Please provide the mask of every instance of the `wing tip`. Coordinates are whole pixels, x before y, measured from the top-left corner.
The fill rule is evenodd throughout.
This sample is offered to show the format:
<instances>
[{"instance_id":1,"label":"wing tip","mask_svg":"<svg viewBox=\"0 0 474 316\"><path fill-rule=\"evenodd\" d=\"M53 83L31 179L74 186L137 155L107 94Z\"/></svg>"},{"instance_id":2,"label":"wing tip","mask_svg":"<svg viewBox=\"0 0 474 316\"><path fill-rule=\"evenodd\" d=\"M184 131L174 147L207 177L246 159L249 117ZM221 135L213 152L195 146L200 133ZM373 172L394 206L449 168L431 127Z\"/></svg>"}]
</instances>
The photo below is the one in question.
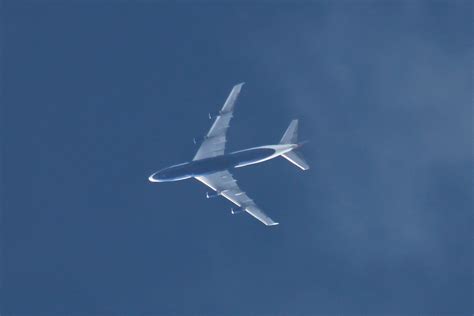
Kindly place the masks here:
<instances>
[{"instance_id":1,"label":"wing tip","mask_svg":"<svg viewBox=\"0 0 474 316\"><path fill-rule=\"evenodd\" d=\"M246 82L241 82L233 86L233 90L238 92L239 94L242 87L245 83Z\"/></svg>"}]
</instances>

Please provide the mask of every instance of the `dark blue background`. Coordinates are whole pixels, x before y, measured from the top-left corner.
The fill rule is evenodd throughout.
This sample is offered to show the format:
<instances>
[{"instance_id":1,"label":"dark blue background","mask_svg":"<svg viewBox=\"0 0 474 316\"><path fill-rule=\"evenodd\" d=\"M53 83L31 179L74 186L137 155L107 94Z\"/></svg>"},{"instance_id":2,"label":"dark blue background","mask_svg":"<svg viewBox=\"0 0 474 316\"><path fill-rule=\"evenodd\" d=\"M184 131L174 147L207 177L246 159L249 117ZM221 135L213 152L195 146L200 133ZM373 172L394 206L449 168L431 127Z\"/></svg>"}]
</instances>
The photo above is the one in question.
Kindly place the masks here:
<instances>
[{"instance_id":1,"label":"dark blue background","mask_svg":"<svg viewBox=\"0 0 474 316\"><path fill-rule=\"evenodd\" d=\"M2 242L1 315L228 315L317 315L470 314L472 310L472 93L472 3L461 1L322 2L183 2L3 1L1 9ZM312 141L303 149L312 169L305 173L282 159L234 171L241 185L280 226L267 228L248 215L231 216L229 201L205 198L206 187L194 180L151 185L146 178L159 168L191 159L197 147L192 144L193 137L204 135L211 125L206 113L219 110L233 84L246 80L228 137L230 150L278 142L291 119L301 118L300 138Z\"/></svg>"}]
</instances>

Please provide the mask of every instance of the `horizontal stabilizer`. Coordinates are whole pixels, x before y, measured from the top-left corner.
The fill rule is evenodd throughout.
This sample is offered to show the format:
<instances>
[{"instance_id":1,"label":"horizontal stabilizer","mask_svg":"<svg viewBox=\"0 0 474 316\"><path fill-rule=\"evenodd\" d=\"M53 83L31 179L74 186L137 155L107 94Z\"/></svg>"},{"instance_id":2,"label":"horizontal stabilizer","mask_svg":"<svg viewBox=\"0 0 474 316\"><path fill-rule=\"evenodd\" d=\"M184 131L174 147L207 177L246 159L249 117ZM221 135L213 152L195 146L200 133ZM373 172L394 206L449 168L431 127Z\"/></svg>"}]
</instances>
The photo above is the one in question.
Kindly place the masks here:
<instances>
[{"instance_id":1,"label":"horizontal stabilizer","mask_svg":"<svg viewBox=\"0 0 474 316\"><path fill-rule=\"evenodd\" d=\"M298 121L299 120L295 119L291 121L291 122L280 141L280 144L295 144L297 143L298 133L297 134L298 126Z\"/></svg>"},{"instance_id":2,"label":"horizontal stabilizer","mask_svg":"<svg viewBox=\"0 0 474 316\"><path fill-rule=\"evenodd\" d=\"M294 151L289 151L291 152L284 153L282 156L289 161L298 167L303 170L308 170L309 168L309 166L299 153L298 153Z\"/></svg>"}]
</instances>

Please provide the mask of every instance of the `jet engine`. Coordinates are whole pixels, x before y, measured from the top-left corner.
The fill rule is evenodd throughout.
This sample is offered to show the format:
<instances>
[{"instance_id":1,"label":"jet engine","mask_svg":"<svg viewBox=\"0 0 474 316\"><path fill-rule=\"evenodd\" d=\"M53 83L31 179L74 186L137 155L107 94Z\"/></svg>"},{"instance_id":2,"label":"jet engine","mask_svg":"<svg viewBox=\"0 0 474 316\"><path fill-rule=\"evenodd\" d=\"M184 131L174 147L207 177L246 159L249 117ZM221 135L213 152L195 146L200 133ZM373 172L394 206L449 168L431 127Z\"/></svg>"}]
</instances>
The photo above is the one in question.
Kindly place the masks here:
<instances>
[{"instance_id":1,"label":"jet engine","mask_svg":"<svg viewBox=\"0 0 474 316\"><path fill-rule=\"evenodd\" d=\"M217 117L218 116L220 116L222 114L219 110L219 112L210 113L208 114L208 118L211 120Z\"/></svg>"},{"instance_id":2,"label":"jet engine","mask_svg":"<svg viewBox=\"0 0 474 316\"><path fill-rule=\"evenodd\" d=\"M206 192L206 198L208 198L208 199L217 197L221 194L218 192Z\"/></svg>"},{"instance_id":3,"label":"jet engine","mask_svg":"<svg viewBox=\"0 0 474 316\"><path fill-rule=\"evenodd\" d=\"M233 215L241 213L245 211L244 209L240 207L235 207L237 208L231 208L231 212Z\"/></svg>"},{"instance_id":4,"label":"jet engine","mask_svg":"<svg viewBox=\"0 0 474 316\"><path fill-rule=\"evenodd\" d=\"M193 138L193 143L197 145L197 144L201 144L203 141L207 139L207 137L205 136L200 136L202 137L197 137Z\"/></svg>"}]
</instances>

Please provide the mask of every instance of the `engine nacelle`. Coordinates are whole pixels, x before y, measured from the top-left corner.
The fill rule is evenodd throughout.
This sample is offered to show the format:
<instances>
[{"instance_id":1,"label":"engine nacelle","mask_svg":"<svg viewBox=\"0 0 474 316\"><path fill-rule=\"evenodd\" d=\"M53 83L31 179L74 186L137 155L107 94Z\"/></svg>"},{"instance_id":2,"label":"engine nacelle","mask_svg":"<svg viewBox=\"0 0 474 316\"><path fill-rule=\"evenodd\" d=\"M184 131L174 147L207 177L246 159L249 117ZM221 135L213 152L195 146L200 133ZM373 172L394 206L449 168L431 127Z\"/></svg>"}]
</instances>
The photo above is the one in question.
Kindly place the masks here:
<instances>
[{"instance_id":1,"label":"engine nacelle","mask_svg":"<svg viewBox=\"0 0 474 316\"><path fill-rule=\"evenodd\" d=\"M206 192L206 198L208 198L208 199L217 197L221 194L218 192Z\"/></svg>"},{"instance_id":2,"label":"engine nacelle","mask_svg":"<svg viewBox=\"0 0 474 316\"><path fill-rule=\"evenodd\" d=\"M233 215L241 213L245 211L244 209L240 207L235 207L237 208L231 208L231 212Z\"/></svg>"},{"instance_id":3,"label":"engine nacelle","mask_svg":"<svg viewBox=\"0 0 474 316\"><path fill-rule=\"evenodd\" d=\"M211 120L215 118L216 118L216 117L221 115L221 114L220 110L219 112L210 113L208 114L208 118Z\"/></svg>"},{"instance_id":4,"label":"engine nacelle","mask_svg":"<svg viewBox=\"0 0 474 316\"><path fill-rule=\"evenodd\" d=\"M197 137L193 138L193 143L197 145L197 144L201 144L204 140L206 140L207 137L205 136L200 136L202 137Z\"/></svg>"}]
</instances>

